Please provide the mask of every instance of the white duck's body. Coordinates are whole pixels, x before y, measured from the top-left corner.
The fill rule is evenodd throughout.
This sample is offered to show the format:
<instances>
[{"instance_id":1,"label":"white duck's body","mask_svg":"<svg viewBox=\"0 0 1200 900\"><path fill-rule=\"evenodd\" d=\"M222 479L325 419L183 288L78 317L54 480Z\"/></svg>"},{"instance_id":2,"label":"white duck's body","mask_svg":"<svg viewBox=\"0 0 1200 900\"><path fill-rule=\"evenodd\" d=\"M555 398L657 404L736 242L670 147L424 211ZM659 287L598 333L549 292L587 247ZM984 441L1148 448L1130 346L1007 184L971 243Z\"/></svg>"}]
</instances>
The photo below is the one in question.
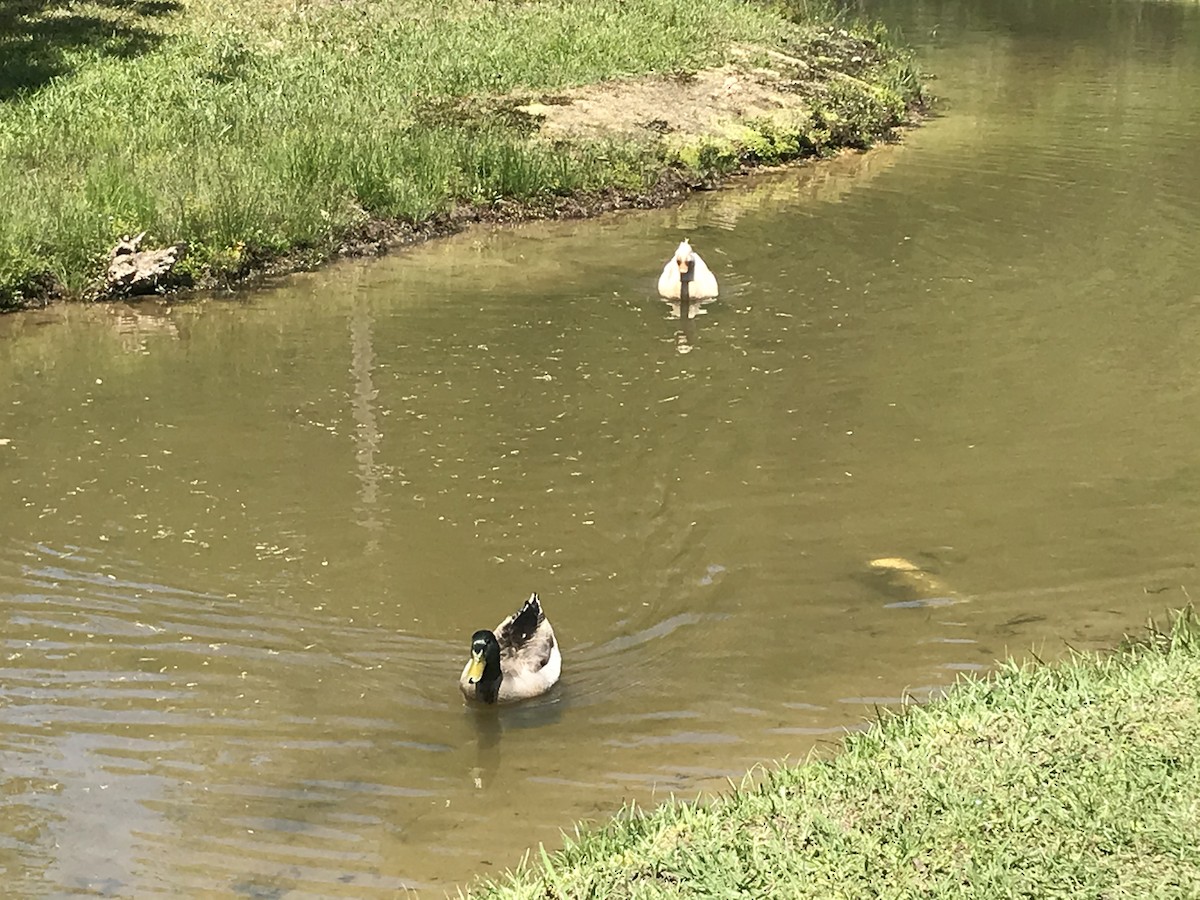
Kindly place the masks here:
<instances>
[{"instance_id":1,"label":"white duck's body","mask_svg":"<svg viewBox=\"0 0 1200 900\"><path fill-rule=\"evenodd\" d=\"M718 284L715 276L700 256L692 250L689 241L684 240L679 245L674 255L665 265L658 281L658 293L665 299L699 301L714 299L718 296Z\"/></svg>"}]
</instances>

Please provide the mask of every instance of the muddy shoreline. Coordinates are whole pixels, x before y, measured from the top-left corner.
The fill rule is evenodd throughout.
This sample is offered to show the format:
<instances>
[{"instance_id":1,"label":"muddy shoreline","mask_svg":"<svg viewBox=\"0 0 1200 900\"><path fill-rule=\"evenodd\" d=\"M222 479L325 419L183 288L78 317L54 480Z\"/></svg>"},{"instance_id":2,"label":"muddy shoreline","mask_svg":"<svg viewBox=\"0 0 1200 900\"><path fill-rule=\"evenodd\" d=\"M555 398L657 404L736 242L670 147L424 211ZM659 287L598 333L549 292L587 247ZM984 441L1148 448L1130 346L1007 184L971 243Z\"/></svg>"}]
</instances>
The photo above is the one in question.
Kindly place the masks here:
<instances>
[{"instance_id":1,"label":"muddy shoreline","mask_svg":"<svg viewBox=\"0 0 1200 900\"><path fill-rule=\"evenodd\" d=\"M127 235L112 251L107 268L79 293L69 291L46 271L28 278L3 311L42 308L56 301L176 300L250 287L276 277L317 268L335 259L378 256L463 231L472 225L589 218L620 210L661 208L677 204L695 192L716 189L746 175L800 165L816 165L839 154L899 140L903 129L918 125L929 107L921 88L886 102L874 99L872 83L858 79L890 52L876 41L839 30L812 40L799 57L764 48L736 48L743 61L689 73L661 74L585 85L555 93L466 98L428 110L430 128L441 120L463 125L517 129L531 143L603 159L605 144L630 150L641 172L642 188L611 186L562 194L544 193L479 202L461 201L420 221L374 215L364 208L362 221L311 243L280 251L239 244L227 263L215 268L189 260L188 241L140 250L149 264L166 255L179 266L148 265L143 279L136 256L127 255L143 236ZM124 278L114 275L123 264Z\"/></svg>"},{"instance_id":2,"label":"muddy shoreline","mask_svg":"<svg viewBox=\"0 0 1200 900\"><path fill-rule=\"evenodd\" d=\"M161 300L181 301L195 295L247 289L297 272L312 271L335 260L386 256L435 240L456 235L475 226L513 225L538 221L568 221L594 218L619 211L661 209L681 204L693 194L725 188L756 175L821 164L832 159L811 157L774 165L743 165L734 173L707 179L693 179L677 169L666 169L653 187L643 191L626 191L614 188L575 195L518 200L505 199L488 206L463 204L420 223L374 218L346 234L332 253L319 255L301 250L252 262L238 277L209 278L156 295L128 296L97 295L91 298L95 302L122 300L131 302Z\"/></svg>"},{"instance_id":3,"label":"muddy shoreline","mask_svg":"<svg viewBox=\"0 0 1200 900\"><path fill-rule=\"evenodd\" d=\"M728 188L754 176L828 163L845 153L871 153L871 147L864 150L845 149L829 157L806 157L770 165L742 164L735 172L699 180L678 169L663 170L657 183L645 191L627 191L615 188L578 194L521 200L503 199L489 206L464 204L419 223L375 218L345 234L334 252L319 255L303 250L250 262L245 271L236 277L208 278L163 292L138 296L96 295L88 299L97 302L120 300L128 302L184 301L193 296L248 289L297 272L312 271L336 260L386 256L434 240L456 235L474 226L513 225L529 222L589 219L624 210L653 210L679 205L696 193ZM925 105L910 111L911 120L878 143L900 143L903 130L918 127L929 111Z\"/></svg>"},{"instance_id":4,"label":"muddy shoreline","mask_svg":"<svg viewBox=\"0 0 1200 900\"><path fill-rule=\"evenodd\" d=\"M612 188L573 195L501 200L489 205L462 204L419 223L375 217L345 233L331 252L321 252L313 248L301 248L282 254L257 257L249 253L241 270L195 279L178 279L152 292L133 294L93 288L79 300L86 303L123 302L183 302L203 296L248 289L291 274L315 270L335 260L386 256L430 241L452 236L478 225L507 225L538 221L565 221L592 218L619 211L659 209L681 204L692 194L724 188L755 175L822 164L835 157L807 157L766 166L745 162L731 173L699 179L673 167L663 170L654 186L640 192ZM47 308L51 303L74 302L49 276L35 285L39 289L18 306L0 309L0 314ZM912 109L912 119L904 128L918 127L926 109ZM901 128L880 143L899 143ZM843 153L868 153L870 149L839 151Z\"/></svg>"}]
</instances>

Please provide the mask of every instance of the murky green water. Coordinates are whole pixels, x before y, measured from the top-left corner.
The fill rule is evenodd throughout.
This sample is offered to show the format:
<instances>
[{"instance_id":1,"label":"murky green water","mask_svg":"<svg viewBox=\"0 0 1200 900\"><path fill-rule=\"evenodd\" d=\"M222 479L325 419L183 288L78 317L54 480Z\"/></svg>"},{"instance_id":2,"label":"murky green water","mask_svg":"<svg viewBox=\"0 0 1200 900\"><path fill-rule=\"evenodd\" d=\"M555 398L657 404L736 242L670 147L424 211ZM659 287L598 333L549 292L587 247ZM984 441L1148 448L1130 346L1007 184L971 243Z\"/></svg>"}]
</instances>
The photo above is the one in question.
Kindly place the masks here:
<instances>
[{"instance_id":1,"label":"murky green water","mask_svg":"<svg viewBox=\"0 0 1200 900\"><path fill-rule=\"evenodd\" d=\"M440 892L475 873L499 870L579 817L605 817L624 803L717 787L758 760L801 755L908 693L921 697L1006 654L1104 645L1196 591L1200 425L1200 169L1200 6L1168 3L904 4L881 8L921 49L948 107L901 146L692 200L681 210L469 235L378 262L347 264L245 298L178 307L78 308L0 319L0 500L6 523L0 538L0 874L17 895L389 896L404 885ZM491 717L464 711L455 684L469 634L512 610L538 589L565 648L563 685L544 700ZM723 280L723 298L684 328L652 294L658 268L686 234ZM879 576L868 563L903 556L937 576L923 586Z\"/></svg>"}]
</instances>

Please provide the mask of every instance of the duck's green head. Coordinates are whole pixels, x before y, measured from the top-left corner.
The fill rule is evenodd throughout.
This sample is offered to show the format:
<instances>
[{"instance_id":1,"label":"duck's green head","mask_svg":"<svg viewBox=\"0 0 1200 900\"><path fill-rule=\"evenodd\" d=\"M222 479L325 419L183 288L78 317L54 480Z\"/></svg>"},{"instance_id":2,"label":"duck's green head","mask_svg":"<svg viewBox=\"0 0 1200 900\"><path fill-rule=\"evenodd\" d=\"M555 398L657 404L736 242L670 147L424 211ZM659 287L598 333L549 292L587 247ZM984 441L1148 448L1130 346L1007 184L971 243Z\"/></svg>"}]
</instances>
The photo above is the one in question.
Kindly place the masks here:
<instances>
[{"instance_id":1,"label":"duck's green head","mask_svg":"<svg viewBox=\"0 0 1200 900\"><path fill-rule=\"evenodd\" d=\"M468 682L472 684L479 684L484 681L492 681L498 679L501 673L500 666L500 648L495 636L490 630L479 630L472 636L471 647L471 657L467 671Z\"/></svg>"}]
</instances>

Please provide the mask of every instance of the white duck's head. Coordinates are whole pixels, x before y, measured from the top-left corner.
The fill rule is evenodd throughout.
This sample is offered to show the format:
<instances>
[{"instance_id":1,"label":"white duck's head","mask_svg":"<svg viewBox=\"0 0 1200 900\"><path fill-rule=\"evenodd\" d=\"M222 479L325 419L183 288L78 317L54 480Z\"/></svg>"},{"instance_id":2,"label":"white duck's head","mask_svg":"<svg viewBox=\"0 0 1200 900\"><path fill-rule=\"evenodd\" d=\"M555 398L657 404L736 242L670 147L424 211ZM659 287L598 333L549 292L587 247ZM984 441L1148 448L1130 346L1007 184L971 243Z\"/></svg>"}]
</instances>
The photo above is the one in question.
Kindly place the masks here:
<instances>
[{"instance_id":1,"label":"white duck's head","mask_svg":"<svg viewBox=\"0 0 1200 900\"><path fill-rule=\"evenodd\" d=\"M674 261L681 276L686 276L694 262L694 254L689 241L685 239L679 245L674 255Z\"/></svg>"}]
</instances>

